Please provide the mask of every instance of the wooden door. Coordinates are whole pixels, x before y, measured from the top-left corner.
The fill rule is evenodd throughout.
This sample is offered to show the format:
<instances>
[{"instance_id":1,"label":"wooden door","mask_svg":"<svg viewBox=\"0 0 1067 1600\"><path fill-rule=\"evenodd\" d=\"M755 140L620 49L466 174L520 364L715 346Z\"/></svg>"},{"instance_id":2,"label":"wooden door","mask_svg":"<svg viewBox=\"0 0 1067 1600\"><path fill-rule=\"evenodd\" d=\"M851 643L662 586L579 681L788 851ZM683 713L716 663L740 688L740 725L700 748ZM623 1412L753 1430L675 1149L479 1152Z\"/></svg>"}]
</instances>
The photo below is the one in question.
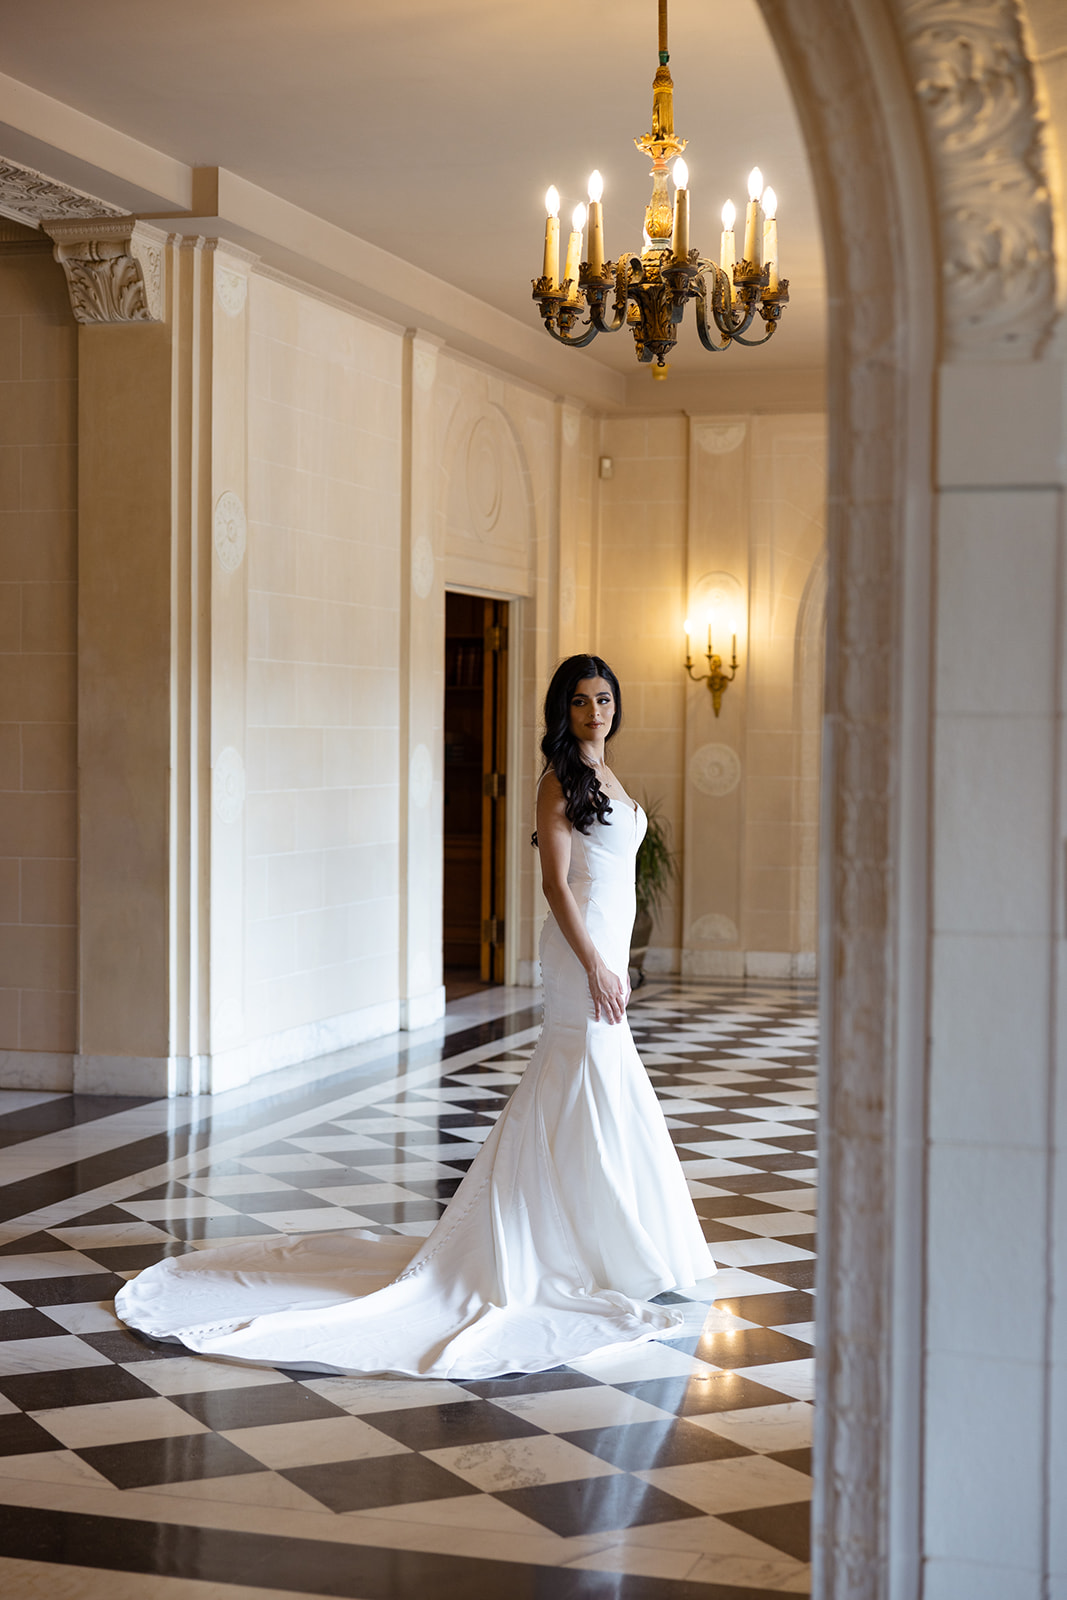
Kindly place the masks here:
<instances>
[{"instance_id":1,"label":"wooden door","mask_svg":"<svg viewBox=\"0 0 1067 1600\"><path fill-rule=\"evenodd\" d=\"M484 603L482 782L481 874L482 909L480 974L483 982L502 983L505 978L504 904L505 896L508 602L487 599Z\"/></svg>"}]
</instances>

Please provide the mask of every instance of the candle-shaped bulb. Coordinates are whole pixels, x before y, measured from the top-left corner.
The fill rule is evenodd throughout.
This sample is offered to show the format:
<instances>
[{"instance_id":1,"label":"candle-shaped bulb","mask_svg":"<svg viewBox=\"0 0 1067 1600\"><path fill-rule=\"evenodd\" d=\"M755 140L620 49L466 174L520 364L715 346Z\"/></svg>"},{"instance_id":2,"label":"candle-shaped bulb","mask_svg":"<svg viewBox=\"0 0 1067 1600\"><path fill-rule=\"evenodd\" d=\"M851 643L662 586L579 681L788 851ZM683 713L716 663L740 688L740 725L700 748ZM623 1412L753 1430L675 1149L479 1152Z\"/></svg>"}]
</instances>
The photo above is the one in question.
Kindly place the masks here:
<instances>
[{"instance_id":1,"label":"candle-shaped bulb","mask_svg":"<svg viewBox=\"0 0 1067 1600\"><path fill-rule=\"evenodd\" d=\"M748 180L748 191L750 200L759 202L763 189L763 177L760 169L756 166L751 170Z\"/></svg>"},{"instance_id":2,"label":"candle-shaped bulb","mask_svg":"<svg viewBox=\"0 0 1067 1600\"><path fill-rule=\"evenodd\" d=\"M688 186L689 176L687 162L680 156L675 162L673 168L673 180L677 189L685 190Z\"/></svg>"},{"instance_id":3,"label":"candle-shaped bulb","mask_svg":"<svg viewBox=\"0 0 1067 1600\"><path fill-rule=\"evenodd\" d=\"M684 622L683 626L687 637L691 635L692 631L692 625L691 620L687 618Z\"/></svg>"},{"instance_id":4,"label":"candle-shaped bulb","mask_svg":"<svg viewBox=\"0 0 1067 1600\"><path fill-rule=\"evenodd\" d=\"M586 221L586 207L583 203L579 203L574 209L572 216L572 228L574 232L580 233L584 230Z\"/></svg>"},{"instance_id":5,"label":"candle-shaped bulb","mask_svg":"<svg viewBox=\"0 0 1067 1600\"><path fill-rule=\"evenodd\" d=\"M559 191L553 184L546 192L545 199L545 203L548 216L552 218L558 218L560 207L560 198Z\"/></svg>"},{"instance_id":6,"label":"candle-shaped bulb","mask_svg":"<svg viewBox=\"0 0 1067 1600\"><path fill-rule=\"evenodd\" d=\"M775 191L772 187L768 187L763 191L762 202L762 208L764 212L765 220L770 221L775 219L776 215L777 199Z\"/></svg>"},{"instance_id":7,"label":"candle-shaped bulb","mask_svg":"<svg viewBox=\"0 0 1067 1600\"><path fill-rule=\"evenodd\" d=\"M588 180L588 197L591 202L596 203L601 201L603 193L603 180L599 170L594 169Z\"/></svg>"},{"instance_id":8,"label":"candle-shaped bulb","mask_svg":"<svg viewBox=\"0 0 1067 1600\"><path fill-rule=\"evenodd\" d=\"M721 216L724 231L732 231L734 227L736 219L736 208L732 200L727 200L723 206Z\"/></svg>"}]
</instances>

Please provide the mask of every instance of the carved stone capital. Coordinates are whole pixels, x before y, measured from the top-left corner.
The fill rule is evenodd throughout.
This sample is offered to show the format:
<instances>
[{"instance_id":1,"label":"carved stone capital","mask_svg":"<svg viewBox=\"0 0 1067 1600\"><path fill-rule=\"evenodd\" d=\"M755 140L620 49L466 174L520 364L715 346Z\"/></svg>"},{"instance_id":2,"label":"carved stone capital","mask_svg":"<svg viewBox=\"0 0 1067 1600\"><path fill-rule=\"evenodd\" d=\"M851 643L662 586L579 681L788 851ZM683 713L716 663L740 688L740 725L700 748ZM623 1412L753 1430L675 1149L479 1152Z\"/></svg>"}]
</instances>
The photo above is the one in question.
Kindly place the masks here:
<instances>
[{"instance_id":1,"label":"carved stone capital","mask_svg":"<svg viewBox=\"0 0 1067 1600\"><path fill-rule=\"evenodd\" d=\"M163 311L163 282L166 233L129 217L119 218L94 218L81 221L45 222L41 225L54 241L54 256L65 272L74 316L78 322L88 324L162 321Z\"/></svg>"},{"instance_id":2,"label":"carved stone capital","mask_svg":"<svg viewBox=\"0 0 1067 1600\"><path fill-rule=\"evenodd\" d=\"M942 234L942 274L947 355L954 358L1031 360L1042 353L1057 317L1052 205L1047 167L1045 124L1024 36L1018 0L895 0L912 78L926 124Z\"/></svg>"}]
</instances>

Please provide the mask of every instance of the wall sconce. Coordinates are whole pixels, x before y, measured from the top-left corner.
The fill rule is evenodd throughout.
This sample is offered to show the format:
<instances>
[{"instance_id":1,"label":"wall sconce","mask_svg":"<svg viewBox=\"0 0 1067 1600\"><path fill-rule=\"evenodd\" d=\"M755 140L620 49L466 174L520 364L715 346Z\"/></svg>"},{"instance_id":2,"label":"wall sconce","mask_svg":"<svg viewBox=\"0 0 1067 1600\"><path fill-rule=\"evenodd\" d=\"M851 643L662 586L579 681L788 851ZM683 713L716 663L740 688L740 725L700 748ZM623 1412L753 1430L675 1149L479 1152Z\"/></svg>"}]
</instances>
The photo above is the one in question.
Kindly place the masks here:
<instances>
[{"instance_id":1,"label":"wall sconce","mask_svg":"<svg viewBox=\"0 0 1067 1600\"><path fill-rule=\"evenodd\" d=\"M737 675L737 634L739 621L745 614L743 591L736 578L725 572L705 574L693 586L691 593L691 614L701 620L696 623L687 619L684 625L687 638L685 664L686 671L693 681L706 683L710 692L714 716L719 717L724 692ZM694 630L700 627L705 617L707 622L706 672L694 671L691 641ZM728 671L724 670L722 656L715 650L714 639L724 639L728 633L731 637L731 656Z\"/></svg>"},{"instance_id":2,"label":"wall sconce","mask_svg":"<svg viewBox=\"0 0 1067 1600\"><path fill-rule=\"evenodd\" d=\"M693 671L690 640L692 625L688 619L684 624L687 637L685 666L690 678L697 682L706 682L711 693L714 716L719 717L723 693L736 676L738 663L736 652L736 633L732 637L732 651L729 674L723 672L721 656L713 651L711 622L708 626L708 641L706 654L708 673L697 673Z\"/></svg>"}]
</instances>

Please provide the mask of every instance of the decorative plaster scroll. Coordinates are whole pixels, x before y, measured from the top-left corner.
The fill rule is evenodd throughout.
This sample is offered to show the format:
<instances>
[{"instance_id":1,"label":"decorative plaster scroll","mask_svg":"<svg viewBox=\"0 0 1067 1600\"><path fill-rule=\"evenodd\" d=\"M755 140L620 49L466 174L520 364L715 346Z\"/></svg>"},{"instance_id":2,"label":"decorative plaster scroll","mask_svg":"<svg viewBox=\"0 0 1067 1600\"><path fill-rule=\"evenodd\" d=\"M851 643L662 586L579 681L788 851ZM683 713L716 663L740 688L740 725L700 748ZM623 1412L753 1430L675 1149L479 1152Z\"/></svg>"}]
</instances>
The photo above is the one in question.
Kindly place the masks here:
<instances>
[{"instance_id":1,"label":"decorative plaster scroll","mask_svg":"<svg viewBox=\"0 0 1067 1600\"><path fill-rule=\"evenodd\" d=\"M216 260L215 269L215 290L220 306L227 316L233 318L240 315L247 301L248 287L248 280L246 275L227 266Z\"/></svg>"},{"instance_id":2,"label":"decorative plaster scroll","mask_svg":"<svg viewBox=\"0 0 1067 1600\"><path fill-rule=\"evenodd\" d=\"M121 323L162 320L164 246L167 236L160 230L129 219L93 219L91 223L68 221L43 224L54 243L54 255L66 274L73 312L77 321L84 324Z\"/></svg>"},{"instance_id":3,"label":"decorative plaster scroll","mask_svg":"<svg viewBox=\"0 0 1067 1600\"><path fill-rule=\"evenodd\" d=\"M731 944L736 945L739 941L739 930L731 918L719 913L708 913L696 919L689 929L686 942L688 946L703 944Z\"/></svg>"},{"instance_id":4,"label":"decorative plaster scroll","mask_svg":"<svg viewBox=\"0 0 1067 1600\"><path fill-rule=\"evenodd\" d=\"M216 502L213 517L213 543L220 564L226 572L232 573L238 569L244 557L247 540L247 521L243 504L239 496L232 491L225 491Z\"/></svg>"},{"instance_id":5,"label":"decorative plaster scroll","mask_svg":"<svg viewBox=\"0 0 1067 1600\"><path fill-rule=\"evenodd\" d=\"M226 824L236 823L241 817L245 796L245 771L240 753L233 746L227 746L217 755L212 772L212 806L220 821Z\"/></svg>"},{"instance_id":6,"label":"decorative plaster scroll","mask_svg":"<svg viewBox=\"0 0 1067 1600\"><path fill-rule=\"evenodd\" d=\"M731 747L720 743L707 743L697 748L690 759L688 773L690 781L700 792L713 797L720 797L731 793L739 785L742 770L740 758Z\"/></svg>"},{"instance_id":7,"label":"decorative plaster scroll","mask_svg":"<svg viewBox=\"0 0 1067 1600\"><path fill-rule=\"evenodd\" d=\"M941 222L944 302L947 355L975 359L1032 359L1041 353L1057 320L1053 220L1045 153L1045 128L1038 108L1033 66L1027 55L1017 0L895 0L916 92L926 120Z\"/></svg>"},{"instance_id":8,"label":"decorative plaster scroll","mask_svg":"<svg viewBox=\"0 0 1067 1600\"><path fill-rule=\"evenodd\" d=\"M421 599L427 599L432 592L435 575L435 559L432 543L426 535L420 535L413 546L412 555L412 584L415 594Z\"/></svg>"},{"instance_id":9,"label":"decorative plaster scroll","mask_svg":"<svg viewBox=\"0 0 1067 1600\"><path fill-rule=\"evenodd\" d=\"M710 424L699 426L695 431L700 448L706 453L716 455L731 453L743 443L747 430L747 425L743 423L737 424Z\"/></svg>"},{"instance_id":10,"label":"decorative plaster scroll","mask_svg":"<svg viewBox=\"0 0 1067 1600\"><path fill-rule=\"evenodd\" d=\"M43 221L78 218L121 217L130 215L126 211L68 185L59 183L36 170L0 156L0 214L36 227Z\"/></svg>"},{"instance_id":11,"label":"decorative plaster scroll","mask_svg":"<svg viewBox=\"0 0 1067 1600\"><path fill-rule=\"evenodd\" d=\"M412 803L419 808L425 808L429 803L432 795L433 777L433 764L431 755L426 745L420 743L412 752L409 765L409 787Z\"/></svg>"}]
</instances>

